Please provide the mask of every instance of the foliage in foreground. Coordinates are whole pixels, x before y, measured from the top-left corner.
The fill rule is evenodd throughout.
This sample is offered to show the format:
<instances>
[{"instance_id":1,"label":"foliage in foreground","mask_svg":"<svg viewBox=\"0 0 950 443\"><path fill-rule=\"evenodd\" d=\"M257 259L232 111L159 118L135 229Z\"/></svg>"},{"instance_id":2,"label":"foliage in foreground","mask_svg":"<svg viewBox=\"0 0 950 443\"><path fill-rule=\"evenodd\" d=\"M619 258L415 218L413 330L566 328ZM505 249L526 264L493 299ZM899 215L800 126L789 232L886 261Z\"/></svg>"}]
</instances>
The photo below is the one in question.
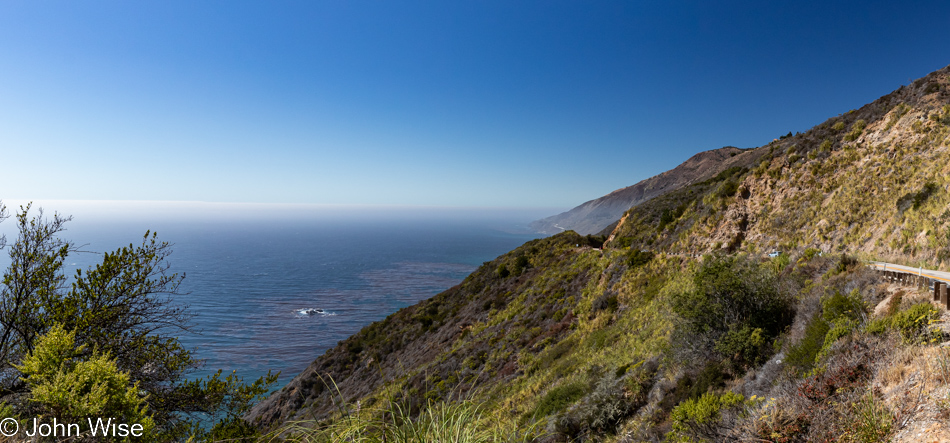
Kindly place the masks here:
<instances>
[{"instance_id":1,"label":"foliage in foreground","mask_svg":"<svg viewBox=\"0 0 950 443\"><path fill-rule=\"evenodd\" d=\"M677 294L672 300L672 310L683 320L678 342L689 347L691 352L709 359L724 361L727 366L736 370L744 370L764 362L772 353L772 343L792 321L794 314L791 298L780 289L776 275L768 266L740 256L708 256L693 276L694 289Z\"/></svg>"},{"instance_id":2,"label":"foliage in foreground","mask_svg":"<svg viewBox=\"0 0 950 443\"><path fill-rule=\"evenodd\" d=\"M151 433L154 423L148 413L144 398L139 396L137 385L129 383L129 375L117 368L114 360L95 351L91 355L83 356L84 346L75 347L75 333L65 332L61 325L56 325L46 335L39 337L35 348L24 359L22 365L16 366L22 373L30 388L31 398L41 416L55 417L68 423L83 423L87 417L111 417L119 419L124 423L141 425L141 431L145 434Z\"/></svg>"},{"instance_id":3,"label":"foliage in foreground","mask_svg":"<svg viewBox=\"0 0 950 443\"><path fill-rule=\"evenodd\" d=\"M264 442L317 443L389 443L442 442L465 443L506 443L535 441L541 434L538 423L519 428L513 423L498 420L485 412L484 404L468 399L455 402L429 402L417 416L412 416L407 408L393 402L382 408L362 408L360 403L341 407L339 417L329 422L303 421L291 422L262 438Z\"/></svg>"},{"instance_id":4,"label":"foliage in foreground","mask_svg":"<svg viewBox=\"0 0 950 443\"><path fill-rule=\"evenodd\" d=\"M254 400L268 391L267 386L276 381L276 375L268 375L249 385L233 374L224 378L221 372L202 380L188 377L201 363L179 343L178 335L189 328L187 308L172 301L183 276L168 272L169 243L157 241L156 234L146 233L140 246L131 245L103 255L102 262L69 278L63 269L67 258L78 251L76 245L59 237L69 219L56 214L51 218L29 216L29 204L16 214L18 236L10 246L0 237L0 248L8 248L11 263L4 273L0 287L0 401L13 417L56 417L62 421L98 415L124 417L150 431L142 438L148 441L181 441L189 438L214 440L220 437L252 437L258 433L240 418ZM0 221L8 217L4 206L0 203Z\"/></svg>"}]
</instances>

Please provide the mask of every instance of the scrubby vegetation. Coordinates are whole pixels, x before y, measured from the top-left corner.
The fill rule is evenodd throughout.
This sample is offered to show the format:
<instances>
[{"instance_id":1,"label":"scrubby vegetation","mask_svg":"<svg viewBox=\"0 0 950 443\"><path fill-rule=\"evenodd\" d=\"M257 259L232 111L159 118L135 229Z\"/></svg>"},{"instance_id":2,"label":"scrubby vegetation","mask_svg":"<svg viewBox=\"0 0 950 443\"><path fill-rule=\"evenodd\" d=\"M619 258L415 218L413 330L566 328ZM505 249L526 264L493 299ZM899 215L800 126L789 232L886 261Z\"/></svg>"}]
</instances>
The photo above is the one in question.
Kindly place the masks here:
<instances>
[{"instance_id":1,"label":"scrubby vegetation","mask_svg":"<svg viewBox=\"0 0 950 443\"><path fill-rule=\"evenodd\" d=\"M69 278L63 272L64 263L77 247L59 236L70 218L30 216L28 205L16 214L18 236L10 245L0 236L0 249L7 248L11 260L0 285L0 417L18 420L24 431L30 419L41 418L80 426L71 432L71 441L103 441L91 434L87 418L113 418L135 428L128 429L125 440L148 441L218 440L228 438L253 438L261 434L241 418L277 377L273 374L247 385L234 374L223 376L221 372L204 379L190 379L188 375L201 364L178 342L177 333L190 325L184 309L172 301L182 277L167 272L170 247L148 232L139 246L130 245L104 255L102 262ZM0 221L7 217L5 209L0 203Z\"/></svg>"},{"instance_id":2,"label":"scrubby vegetation","mask_svg":"<svg viewBox=\"0 0 950 443\"><path fill-rule=\"evenodd\" d=\"M364 420L378 420L359 435L383 436L398 428L432 423L431 416L459 405L477 405L479 428L510 436L510 429L533 429L538 441L883 441L912 426L918 405L950 380L950 356L935 345L944 342L939 309L915 289L890 287L867 268L865 259L875 257L937 268L950 257L950 196L948 192L950 99L946 69L857 110L837 116L805 132L786 135L764 147L735 153L734 165L711 178L675 189L629 210L622 221L595 237L569 232L530 242L484 265L455 288L370 326L326 353L281 392L257 407L251 416L263 427L299 419L292 428L278 428L278 434L308 436L350 425L356 400ZM342 411L320 378L328 376L341 381L338 394L351 405Z\"/></svg>"},{"instance_id":3,"label":"scrubby vegetation","mask_svg":"<svg viewBox=\"0 0 950 443\"><path fill-rule=\"evenodd\" d=\"M477 414L467 421L469 431L507 437L472 437L471 442L494 438L542 441L716 441L757 438L772 441L816 441L844 435L846 441L881 441L902 427L896 418L903 413L895 400L872 387L892 369L875 356L890 348L929 346L934 307L907 291L889 291L863 263L847 256L819 255L814 249L776 259L739 254L707 255L700 260L633 250L598 250L579 244L580 235L567 233L530 243L482 267L457 288L415 308L409 308L343 342L338 350L360 349L356 363L340 367L324 356L334 377L361 377L368 361L380 381L369 395L356 396L323 387L300 409L318 419L298 420L273 432L296 441L340 441L342 434L359 441L416 441L396 434L430 435L457 422L458 414ZM387 340L366 341L376 327L416 336L401 350L392 350L402 372L398 377L378 350ZM517 283L494 272L499 263L525 255L533 265L518 277ZM421 351L413 343L430 343L429 338L449 343L414 367L401 358ZM425 329L410 320L438 301L436 313L457 312L432 319L439 329ZM886 306L879 318L872 314L872 306ZM352 399L342 411L336 398Z\"/></svg>"}]
</instances>

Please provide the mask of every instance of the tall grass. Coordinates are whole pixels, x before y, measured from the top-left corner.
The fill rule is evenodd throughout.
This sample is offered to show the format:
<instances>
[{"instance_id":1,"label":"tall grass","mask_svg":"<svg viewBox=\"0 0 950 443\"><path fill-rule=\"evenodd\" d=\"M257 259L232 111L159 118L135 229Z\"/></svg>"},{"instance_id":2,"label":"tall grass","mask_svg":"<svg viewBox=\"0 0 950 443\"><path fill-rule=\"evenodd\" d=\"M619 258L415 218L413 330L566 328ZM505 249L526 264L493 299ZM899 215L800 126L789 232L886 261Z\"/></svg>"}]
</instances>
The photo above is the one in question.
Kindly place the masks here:
<instances>
[{"instance_id":1,"label":"tall grass","mask_svg":"<svg viewBox=\"0 0 950 443\"><path fill-rule=\"evenodd\" d=\"M396 402L390 401L378 408L364 408L359 404L340 406L338 417L325 423L309 420L290 422L261 438L262 442L317 443L401 443L405 442L460 443L530 442L543 435L542 421L520 426L513 420L501 420L485 413L484 404L468 398L454 402L428 402L417 416L412 416L409 410Z\"/></svg>"}]
</instances>

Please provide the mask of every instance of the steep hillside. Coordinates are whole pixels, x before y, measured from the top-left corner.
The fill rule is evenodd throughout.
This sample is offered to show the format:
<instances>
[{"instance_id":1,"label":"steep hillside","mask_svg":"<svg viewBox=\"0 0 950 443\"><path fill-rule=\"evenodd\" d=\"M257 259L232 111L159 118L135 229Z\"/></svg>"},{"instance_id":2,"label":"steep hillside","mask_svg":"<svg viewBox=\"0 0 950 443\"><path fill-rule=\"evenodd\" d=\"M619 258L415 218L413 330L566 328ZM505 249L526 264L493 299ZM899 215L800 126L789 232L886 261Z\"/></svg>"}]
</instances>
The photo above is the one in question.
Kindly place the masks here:
<instances>
[{"instance_id":1,"label":"steep hillside","mask_svg":"<svg viewBox=\"0 0 950 443\"><path fill-rule=\"evenodd\" d=\"M855 111L839 115L810 130L728 158L731 166L636 205L597 237L569 231L530 242L482 266L458 286L367 327L329 351L282 389L254 408L249 417L266 430L291 420L306 420L302 429L277 428L282 435L317 435L371 416L400 427L442 404L476 400L482 412L473 425L495 429L541 429L541 441L912 441L915 436L949 435L946 383L950 378L950 355L940 345L950 343L946 311L933 305L927 288L902 288L883 280L855 257L890 258L895 261L944 265L950 255L950 151L950 69L945 68ZM379 421L358 428L360 433L379 432ZM763 254L776 249L783 252L773 259Z\"/></svg>"},{"instance_id":2,"label":"steep hillside","mask_svg":"<svg viewBox=\"0 0 950 443\"><path fill-rule=\"evenodd\" d=\"M609 245L667 249L687 253L702 253L718 250L758 252L812 247L829 252L848 252L945 268L950 257L950 165L950 72L946 67L857 110L830 119L811 130L761 147L762 159L752 170L725 180L711 181L678 190L628 211L622 224L611 230ZM710 194L703 191L716 186L716 192Z\"/></svg>"},{"instance_id":3,"label":"steep hillside","mask_svg":"<svg viewBox=\"0 0 950 443\"><path fill-rule=\"evenodd\" d=\"M494 372L492 383L513 378L524 371L519 365L519 356L524 349L543 350L545 345L558 342L567 333L574 322L577 303L601 262L601 252L592 249L588 238L569 232L553 237L532 241L480 267L461 284L417 305L401 310L382 321L371 324L322 356L278 393L254 408L253 415L266 423L304 416L323 417L335 411L333 396L338 394L346 399L365 398L377 392L381 386L388 383L425 398L451 397L460 382L471 387L483 372L489 369ZM339 393L326 388L330 378L339 385Z\"/></svg>"},{"instance_id":4,"label":"steep hillside","mask_svg":"<svg viewBox=\"0 0 950 443\"><path fill-rule=\"evenodd\" d=\"M751 166L759 154L749 154L737 156L744 151L734 147L726 147L703 152L697 154L673 169L641 181L634 185L616 190L602 197L584 203L566 212L532 222L529 227L540 233L551 234L572 230L584 235L597 233L618 220L626 210L643 202L663 194L693 183L707 179L730 167L737 166Z\"/></svg>"}]
</instances>

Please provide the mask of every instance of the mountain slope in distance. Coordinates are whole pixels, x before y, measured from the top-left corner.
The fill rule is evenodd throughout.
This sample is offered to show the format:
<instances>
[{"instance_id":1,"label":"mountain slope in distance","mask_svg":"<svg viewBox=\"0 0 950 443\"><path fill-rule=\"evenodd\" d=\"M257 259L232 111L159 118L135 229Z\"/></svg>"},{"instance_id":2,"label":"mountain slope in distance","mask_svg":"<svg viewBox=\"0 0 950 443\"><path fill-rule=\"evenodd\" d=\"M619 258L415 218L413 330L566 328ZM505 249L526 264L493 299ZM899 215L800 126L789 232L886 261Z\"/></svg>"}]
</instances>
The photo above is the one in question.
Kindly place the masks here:
<instances>
[{"instance_id":1,"label":"mountain slope in distance","mask_svg":"<svg viewBox=\"0 0 950 443\"><path fill-rule=\"evenodd\" d=\"M738 155L748 151L729 146L696 154L675 168L641 181L633 185L616 190L604 196L584 203L566 212L535 221L530 224L531 229L544 234L554 234L567 230L573 230L581 235L595 234L618 220L630 208L658 196L690 184L711 178L720 172L733 166L749 166L753 160L751 155Z\"/></svg>"}]
</instances>

